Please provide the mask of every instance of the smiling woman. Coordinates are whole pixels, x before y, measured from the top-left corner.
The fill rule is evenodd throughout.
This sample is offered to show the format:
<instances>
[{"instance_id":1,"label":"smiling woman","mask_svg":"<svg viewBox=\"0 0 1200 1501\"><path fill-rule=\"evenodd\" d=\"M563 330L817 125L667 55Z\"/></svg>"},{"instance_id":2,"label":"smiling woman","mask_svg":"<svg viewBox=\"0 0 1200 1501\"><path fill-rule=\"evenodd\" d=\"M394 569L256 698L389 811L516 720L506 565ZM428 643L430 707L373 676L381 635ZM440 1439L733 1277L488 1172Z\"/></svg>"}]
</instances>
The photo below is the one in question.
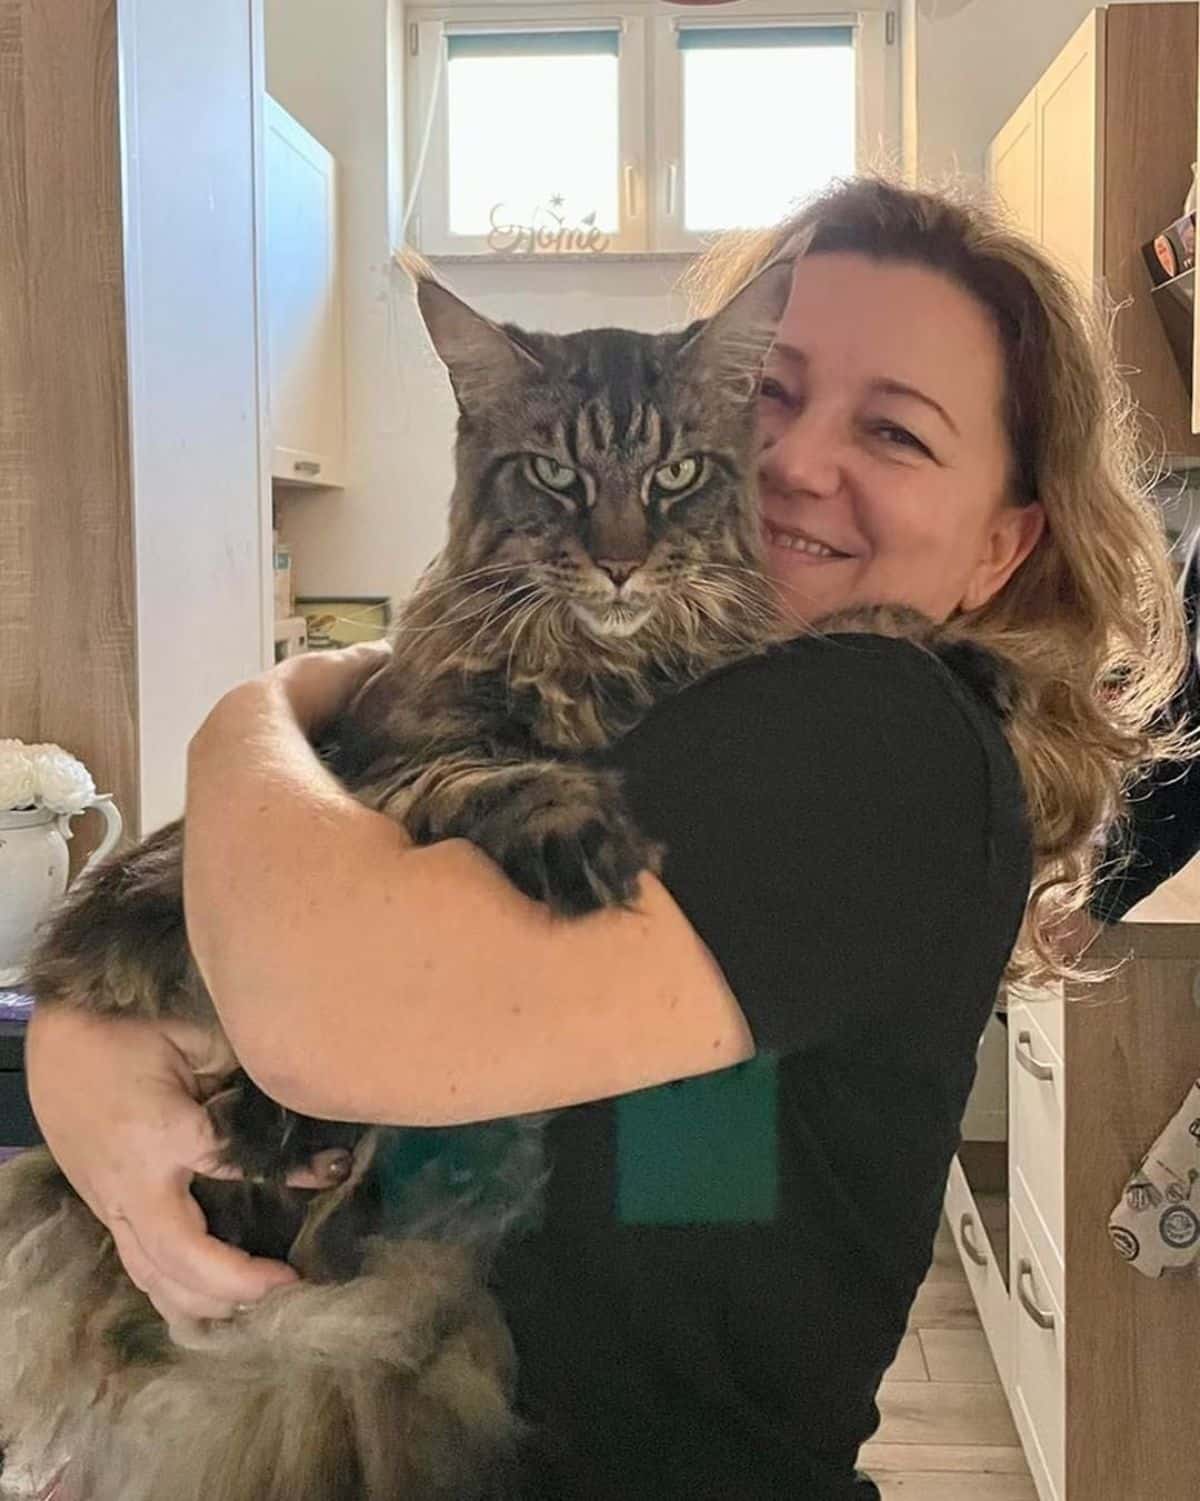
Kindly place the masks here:
<instances>
[{"instance_id":1,"label":"smiling woman","mask_svg":"<svg viewBox=\"0 0 1200 1501\"><path fill-rule=\"evenodd\" d=\"M801 616L812 619L849 605L901 600L936 618L983 603L1007 580L1036 544L1045 520L1040 506L1012 504L1004 409L1003 359L989 316L976 299L930 268L845 253L803 258L798 264L790 298L762 384L761 502L771 570Z\"/></svg>"},{"instance_id":2,"label":"smiling woman","mask_svg":"<svg viewBox=\"0 0 1200 1501\"><path fill-rule=\"evenodd\" d=\"M794 259L794 285L762 386L760 475L767 560L791 612L808 619L867 600L902 600L941 619L954 618L976 642L1018 664L1023 713L1009 732L1037 818L1036 881L1015 963L1060 964L1058 924L1084 901L1096 857L1097 831L1121 814L1129 770L1179 753L1179 738L1158 717L1178 682L1187 649L1158 510L1139 483L1141 462L1107 332L1076 284L1021 234L968 199L902 190L880 178L836 182L775 229L731 236L690 268L686 283L699 313L719 306L761 266L779 257Z\"/></svg>"}]
</instances>

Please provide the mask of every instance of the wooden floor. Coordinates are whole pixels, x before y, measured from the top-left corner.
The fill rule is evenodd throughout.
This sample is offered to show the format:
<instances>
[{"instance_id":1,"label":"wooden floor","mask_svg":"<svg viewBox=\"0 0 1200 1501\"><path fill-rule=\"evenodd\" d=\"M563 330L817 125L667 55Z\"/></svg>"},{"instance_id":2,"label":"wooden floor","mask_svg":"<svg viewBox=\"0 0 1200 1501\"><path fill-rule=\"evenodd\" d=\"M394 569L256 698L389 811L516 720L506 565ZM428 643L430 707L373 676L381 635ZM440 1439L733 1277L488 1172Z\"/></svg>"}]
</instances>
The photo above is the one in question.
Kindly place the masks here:
<instances>
[{"instance_id":1,"label":"wooden floor","mask_svg":"<svg viewBox=\"0 0 1200 1501\"><path fill-rule=\"evenodd\" d=\"M899 1356L885 1379L878 1398L883 1422L874 1439L863 1447L859 1463L875 1480L887 1501L1038 1501L950 1232L944 1223L936 1244L933 1266L916 1300Z\"/></svg>"}]
</instances>

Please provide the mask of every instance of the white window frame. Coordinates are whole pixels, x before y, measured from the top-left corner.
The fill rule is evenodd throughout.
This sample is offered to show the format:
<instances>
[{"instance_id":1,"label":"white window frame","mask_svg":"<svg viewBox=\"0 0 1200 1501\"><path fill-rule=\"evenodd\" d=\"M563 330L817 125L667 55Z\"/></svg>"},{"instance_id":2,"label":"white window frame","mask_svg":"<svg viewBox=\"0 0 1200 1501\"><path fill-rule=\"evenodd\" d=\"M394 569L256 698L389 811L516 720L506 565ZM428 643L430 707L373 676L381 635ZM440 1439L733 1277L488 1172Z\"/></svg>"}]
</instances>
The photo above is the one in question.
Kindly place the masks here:
<instances>
[{"instance_id":1,"label":"white window frame","mask_svg":"<svg viewBox=\"0 0 1200 1501\"><path fill-rule=\"evenodd\" d=\"M619 30L620 225L602 254L693 253L713 237L685 231L682 222L682 55L675 38L680 27L748 27L786 24L851 26L856 54L857 169L899 159L900 111L898 20L894 0L861 0L851 9L830 11L828 0L735 0L712 13L648 0L624 0L618 11L590 3L564 3L560 0L492 0L491 4L449 2L411 10L407 16L405 93L405 182L410 192L424 146L426 156L407 231L407 240L429 257L500 258L485 236L451 235L448 217L448 124L446 102L446 36L453 31L488 32L614 28ZM522 260L561 259L541 253L519 254ZM588 252L566 252L577 259Z\"/></svg>"}]
</instances>

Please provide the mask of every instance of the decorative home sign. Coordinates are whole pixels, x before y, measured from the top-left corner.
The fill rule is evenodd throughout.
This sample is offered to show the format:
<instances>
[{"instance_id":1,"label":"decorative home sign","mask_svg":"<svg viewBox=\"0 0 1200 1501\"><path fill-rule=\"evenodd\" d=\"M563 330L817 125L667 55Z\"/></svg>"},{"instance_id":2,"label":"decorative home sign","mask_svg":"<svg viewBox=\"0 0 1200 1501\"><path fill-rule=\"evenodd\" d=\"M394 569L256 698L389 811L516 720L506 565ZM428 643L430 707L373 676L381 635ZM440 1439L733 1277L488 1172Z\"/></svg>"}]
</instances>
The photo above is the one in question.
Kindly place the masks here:
<instances>
[{"instance_id":1,"label":"decorative home sign","mask_svg":"<svg viewBox=\"0 0 1200 1501\"><path fill-rule=\"evenodd\" d=\"M591 254L604 253L610 246L612 235L596 226L596 210L591 210L573 223L567 212L565 198L556 192L545 205L535 206L529 223L513 223L504 203L493 205L490 214L491 229L486 239L490 249L497 254L525 255L562 253Z\"/></svg>"}]
</instances>

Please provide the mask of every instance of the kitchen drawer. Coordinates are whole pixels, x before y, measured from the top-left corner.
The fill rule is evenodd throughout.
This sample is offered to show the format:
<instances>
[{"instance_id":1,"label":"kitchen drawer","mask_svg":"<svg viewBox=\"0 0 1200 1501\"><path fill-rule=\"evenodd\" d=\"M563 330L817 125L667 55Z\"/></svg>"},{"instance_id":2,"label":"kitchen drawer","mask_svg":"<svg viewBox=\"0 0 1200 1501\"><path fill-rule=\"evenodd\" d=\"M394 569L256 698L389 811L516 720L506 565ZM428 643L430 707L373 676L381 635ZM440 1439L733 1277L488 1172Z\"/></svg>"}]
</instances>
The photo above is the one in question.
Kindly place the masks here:
<instances>
[{"instance_id":1,"label":"kitchen drawer","mask_svg":"<svg viewBox=\"0 0 1200 1501\"><path fill-rule=\"evenodd\" d=\"M997 1262L974 1201L969 1183L956 1157L951 1165L945 1200L945 1211L1002 1385L1008 1390L1010 1374L1011 1322L1008 1291L1002 1271Z\"/></svg>"},{"instance_id":2,"label":"kitchen drawer","mask_svg":"<svg viewBox=\"0 0 1200 1501\"><path fill-rule=\"evenodd\" d=\"M1020 1005L1025 1007L1030 1018L1035 1021L1054 1051L1060 1058L1064 1056L1064 988L1060 981L1041 985L1023 985L1018 982L1006 986L1006 1004L1010 1008Z\"/></svg>"},{"instance_id":3,"label":"kitchen drawer","mask_svg":"<svg viewBox=\"0 0 1200 1501\"><path fill-rule=\"evenodd\" d=\"M1065 1501L1065 1326L1060 1304L1054 1297L1024 1221L1015 1206L1010 1206L1012 1294L1011 1305L1011 1340L1012 1362L1010 1402L1026 1455L1041 1501Z\"/></svg>"},{"instance_id":4,"label":"kitchen drawer","mask_svg":"<svg viewBox=\"0 0 1200 1501\"><path fill-rule=\"evenodd\" d=\"M1057 1299L1063 1301L1064 1195L1064 1066L1027 1006L1020 1004L1009 1007L1009 1155L1010 1195L1020 1206L1047 1270Z\"/></svg>"}]
</instances>

